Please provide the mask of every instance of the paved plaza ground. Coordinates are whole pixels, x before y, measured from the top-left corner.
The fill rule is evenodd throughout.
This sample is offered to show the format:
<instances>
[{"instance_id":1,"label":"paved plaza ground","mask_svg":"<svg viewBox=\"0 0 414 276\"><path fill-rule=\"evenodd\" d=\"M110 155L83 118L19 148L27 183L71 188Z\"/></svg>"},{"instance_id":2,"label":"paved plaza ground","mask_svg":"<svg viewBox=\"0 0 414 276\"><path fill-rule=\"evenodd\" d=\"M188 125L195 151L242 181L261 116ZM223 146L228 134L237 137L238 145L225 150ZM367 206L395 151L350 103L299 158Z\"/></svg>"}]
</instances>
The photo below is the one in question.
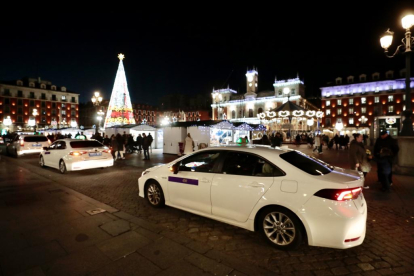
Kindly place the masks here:
<instances>
[{"instance_id":1,"label":"paved plaza ground","mask_svg":"<svg viewBox=\"0 0 414 276\"><path fill-rule=\"evenodd\" d=\"M375 163L365 182L371 188L363 191L368 205L367 235L363 244L352 249L341 250L308 246L304 244L296 251L284 252L272 248L256 233L208 219L172 208L154 209L137 196L137 179L145 168L175 160L178 156L165 154L158 150L153 150L150 161L142 161L143 156L136 153L127 155L126 160L117 160L113 168L71 172L63 176L55 169L39 167L36 156L10 157L1 155L0 164L0 256L0 275L414 275L414 177L394 175L392 193L383 193L377 180ZM336 166L349 168L347 150L325 149L319 156L306 145L288 145Z\"/></svg>"}]
</instances>

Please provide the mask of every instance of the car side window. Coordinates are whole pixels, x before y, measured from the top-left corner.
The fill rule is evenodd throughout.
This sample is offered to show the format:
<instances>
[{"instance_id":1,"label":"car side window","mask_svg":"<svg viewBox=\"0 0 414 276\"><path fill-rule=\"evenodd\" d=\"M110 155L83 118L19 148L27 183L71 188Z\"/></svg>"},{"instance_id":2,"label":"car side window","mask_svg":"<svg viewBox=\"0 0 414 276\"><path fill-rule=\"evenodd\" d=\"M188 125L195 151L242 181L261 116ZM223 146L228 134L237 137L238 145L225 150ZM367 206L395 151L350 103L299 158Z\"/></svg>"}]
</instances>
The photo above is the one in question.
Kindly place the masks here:
<instances>
[{"instance_id":1,"label":"car side window","mask_svg":"<svg viewBox=\"0 0 414 276\"><path fill-rule=\"evenodd\" d=\"M182 160L178 163L179 169L179 171L183 171L200 172L210 173L213 172L214 165L216 164L218 159L219 159L220 153L219 151L204 151L206 152L202 152L189 156L189 157Z\"/></svg>"},{"instance_id":2,"label":"car side window","mask_svg":"<svg viewBox=\"0 0 414 276\"><path fill-rule=\"evenodd\" d=\"M251 154L240 152L229 152L226 157L224 161L223 169L222 170L223 174L227 174L248 176L269 177L279 176L283 176L285 172L283 172L272 164L265 160L257 156Z\"/></svg>"},{"instance_id":3,"label":"car side window","mask_svg":"<svg viewBox=\"0 0 414 276\"><path fill-rule=\"evenodd\" d=\"M62 149L66 149L66 143L64 141L60 141L57 145L57 149L62 150Z\"/></svg>"},{"instance_id":4,"label":"car side window","mask_svg":"<svg viewBox=\"0 0 414 276\"><path fill-rule=\"evenodd\" d=\"M55 149L56 149L58 144L61 142L55 142L51 145L50 145L49 149L52 149L50 150Z\"/></svg>"}]
</instances>

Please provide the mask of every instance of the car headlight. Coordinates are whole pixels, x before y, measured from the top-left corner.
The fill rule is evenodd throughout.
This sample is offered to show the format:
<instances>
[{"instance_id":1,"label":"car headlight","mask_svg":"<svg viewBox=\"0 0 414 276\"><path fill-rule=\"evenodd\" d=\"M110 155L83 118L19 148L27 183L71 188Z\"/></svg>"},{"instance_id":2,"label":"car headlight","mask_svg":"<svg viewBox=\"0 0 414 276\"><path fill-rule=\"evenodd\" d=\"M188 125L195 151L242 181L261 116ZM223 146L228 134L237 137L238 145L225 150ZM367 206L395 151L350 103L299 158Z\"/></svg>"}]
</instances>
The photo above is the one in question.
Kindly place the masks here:
<instances>
[{"instance_id":1,"label":"car headlight","mask_svg":"<svg viewBox=\"0 0 414 276\"><path fill-rule=\"evenodd\" d=\"M146 170L144 171L143 171L141 176L145 176L144 175L149 173L151 171Z\"/></svg>"}]
</instances>

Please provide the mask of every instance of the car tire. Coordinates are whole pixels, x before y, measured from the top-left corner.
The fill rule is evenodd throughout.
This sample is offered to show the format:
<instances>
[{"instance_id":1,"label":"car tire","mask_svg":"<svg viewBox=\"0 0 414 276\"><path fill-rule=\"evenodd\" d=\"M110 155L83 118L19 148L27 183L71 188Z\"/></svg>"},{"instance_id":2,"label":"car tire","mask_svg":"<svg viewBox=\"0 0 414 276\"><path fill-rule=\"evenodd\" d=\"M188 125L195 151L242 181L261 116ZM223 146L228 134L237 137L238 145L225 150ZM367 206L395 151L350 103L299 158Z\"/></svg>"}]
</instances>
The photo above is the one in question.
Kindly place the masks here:
<instances>
[{"instance_id":1,"label":"car tire","mask_svg":"<svg viewBox=\"0 0 414 276\"><path fill-rule=\"evenodd\" d=\"M14 153L16 158L18 158L19 157L17 149L16 148Z\"/></svg>"},{"instance_id":2,"label":"car tire","mask_svg":"<svg viewBox=\"0 0 414 276\"><path fill-rule=\"evenodd\" d=\"M145 186L145 198L146 198L148 202L152 207L159 208L163 207L165 204L165 200L163 192L161 186L155 181L149 181Z\"/></svg>"},{"instance_id":3,"label":"car tire","mask_svg":"<svg viewBox=\"0 0 414 276\"><path fill-rule=\"evenodd\" d=\"M59 171L63 174L65 174L67 171L65 163L62 159L59 163Z\"/></svg>"},{"instance_id":4,"label":"car tire","mask_svg":"<svg viewBox=\"0 0 414 276\"><path fill-rule=\"evenodd\" d=\"M295 250L302 244L304 232L302 223L300 221L294 213L285 208L275 206L267 208L260 213L259 219L258 223L260 231L263 237L276 248L282 250Z\"/></svg>"},{"instance_id":5,"label":"car tire","mask_svg":"<svg viewBox=\"0 0 414 276\"><path fill-rule=\"evenodd\" d=\"M40 167L45 168L46 166L45 165L43 156L40 156L39 161L39 163Z\"/></svg>"}]
</instances>

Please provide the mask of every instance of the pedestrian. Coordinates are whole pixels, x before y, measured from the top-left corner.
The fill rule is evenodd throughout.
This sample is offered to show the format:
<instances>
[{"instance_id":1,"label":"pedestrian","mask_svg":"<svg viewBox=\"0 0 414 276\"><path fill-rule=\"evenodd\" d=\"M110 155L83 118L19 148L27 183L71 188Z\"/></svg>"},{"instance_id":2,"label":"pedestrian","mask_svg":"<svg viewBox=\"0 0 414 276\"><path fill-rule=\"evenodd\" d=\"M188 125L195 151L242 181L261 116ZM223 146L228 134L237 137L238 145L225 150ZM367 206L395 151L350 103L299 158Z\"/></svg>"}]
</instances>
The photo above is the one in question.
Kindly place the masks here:
<instances>
[{"instance_id":1,"label":"pedestrian","mask_svg":"<svg viewBox=\"0 0 414 276\"><path fill-rule=\"evenodd\" d=\"M109 135L105 135L105 138L103 140L103 144L106 146L110 146L111 140L108 136Z\"/></svg>"},{"instance_id":2,"label":"pedestrian","mask_svg":"<svg viewBox=\"0 0 414 276\"><path fill-rule=\"evenodd\" d=\"M382 186L381 190L385 192L390 192L390 187L392 183L390 182L392 170L392 163L393 153L390 148L384 147L380 150L379 156L377 159L377 166L379 167L378 172L379 178L382 185Z\"/></svg>"},{"instance_id":3,"label":"pedestrian","mask_svg":"<svg viewBox=\"0 0 414 276\"><path fill-rule=\"evenodd\" d=\"M301 138L299 134L297 134L295 138L296 145L298 145L299 146L301 142Z\"/></svg>"},{"instance_id":4,"label":"pedestrian","mask_svg":"<svg viewBox=\"0 0 414 276\"><path fill-rule=\"evenodd\" d=\"M118 133L116 136L117 143L118 149L118 153L117 158L121 159L125 159L125 138Z\"/></svg>"},{"instance_id":5,"label":"pedestrian","mask_svg":"<svg viewBox=\"0 0 414 276\"><path fill-rule=\"evenodd\" d=\"M194 150L194 142L192 138L191 137L190 133L188 133L187 136L184 141L184 154L189 154L193 152Z\"/></svg>"},{"instance_id":6,"label":"pedestrian","mask_svg":"<svg viewBox=\"0 0 414 276\"><path fill-rule=\"evenodd\" d=\"M142 150L143 136L142 138L141 134L139 134L136 139L138 150L138 151L140 154Z\"/></svg>"},{"instance_id":7,"label":"pedestrian","mask_svg":"<svg viewBox=\"0 0 414 276\"><path fill-rule=\"evenodd\" d=\"M151 151L152 153L152 146L153 138L151 134L149 132L148 134L149 144L149 148Z\"/></svg>"},{"instance_id":8,"label":"pedestrian","mask_svg":"<svg viewBox=\"0 0 414 276\"><path fill-rule=\"evenodd\" d=\"M146 135L145 134L144 132L143 137L143 143L142 145L144 153L144 159L142 160L150 160L149 151L150 141Z\"/></svg>"},{"instance_id":9,"label":"pedestrian","mask_svg":"<svg viewBox=\"0 0 414 276\"><path fill-rule=\"evenodd\" d=\"M369 161L371 157L367 155L367 151L363 143L363 137L361 134L357 134L355 139L351 141L349 149L350 166L352 170L355 170L363 172L365 178L368 173L369 173L371 169L371 165ZM363 188L365 189L369 189L369 186L364 186Z\"/></svg>"},{"instance_id":10,"label":"pedestrian","mask_svg":"<svg viewBox=\"0 0 414 276\"><path fill-rule=\"evenodd\" d=\"M334 144L335 142L336 149L338 149L339 142L339 138L338 134L336 134L333 139L334 139Z\"/></svg>"},{"instance_id":11,"label":"pedestrian","mask_svg":"<svg viewBox=\"0 0 414 276\"><path fill-rule=\"evenodd\" d=\"M261 139L261 143L264 145L271 145L271 143L267 135L265 133Z\"/></svg>"},{"instance_id":12,"label":"pedestrian","mask_svg":"<svg viewBox=\"0 0 414 276\"><path fill-rule=\"evenodd\" d=\"M116 139L116 137L117 136L113 135L111 137L111 152L114 160L117 160L118 159L116 155L116 154L118 150L118 143Z\"/></svg>"},{"instance_id":13,"label":"pedestrian","mask_svg":"<svg viewBox=\"0 0 414 276\"><path fill-rule=\"evenodd\" d=\"M350 140L350 138L346 133L344 143L345 149L348 149L348 147ZM364 145L366 144L364 143L363 143Z\"/></svg>"},{"instance_id":14,"label":"pedestrian","mask_svg":"<svg viewBox=\"0 0 414 276\"><path fill-rule=\"evenodd\" d=\"M321 144L321 141L320 136L321 135L317 134L314 139L314 146L313 153L316 150L318 150L318 154L319 153L319 149Z\"/></svg>"},{"instance_id":15,"label":"pedestrian","mask_svg":"<svg viewBox=\"0 0 414 276\"><path fill-rule=\"evenodd\" d=\"M390 163L391 169L393 164L396 160L399 149L399 147L397 143L397 140L391 137L385 129L380 132L380 137L377 138L374 147L374 157L377 161L381 158L380 153L382 148L386 148L390 149L392 153L391 157L386 158ZM382 166L383 166L383 162L379 162L381 163L377 163L377 172L378 182L381 182L381 178L383 169ZM389 176L389 182L391 186L393 182L392 179L392 169L391 172L388 176Z\"/></svg>"}]
</instances>

